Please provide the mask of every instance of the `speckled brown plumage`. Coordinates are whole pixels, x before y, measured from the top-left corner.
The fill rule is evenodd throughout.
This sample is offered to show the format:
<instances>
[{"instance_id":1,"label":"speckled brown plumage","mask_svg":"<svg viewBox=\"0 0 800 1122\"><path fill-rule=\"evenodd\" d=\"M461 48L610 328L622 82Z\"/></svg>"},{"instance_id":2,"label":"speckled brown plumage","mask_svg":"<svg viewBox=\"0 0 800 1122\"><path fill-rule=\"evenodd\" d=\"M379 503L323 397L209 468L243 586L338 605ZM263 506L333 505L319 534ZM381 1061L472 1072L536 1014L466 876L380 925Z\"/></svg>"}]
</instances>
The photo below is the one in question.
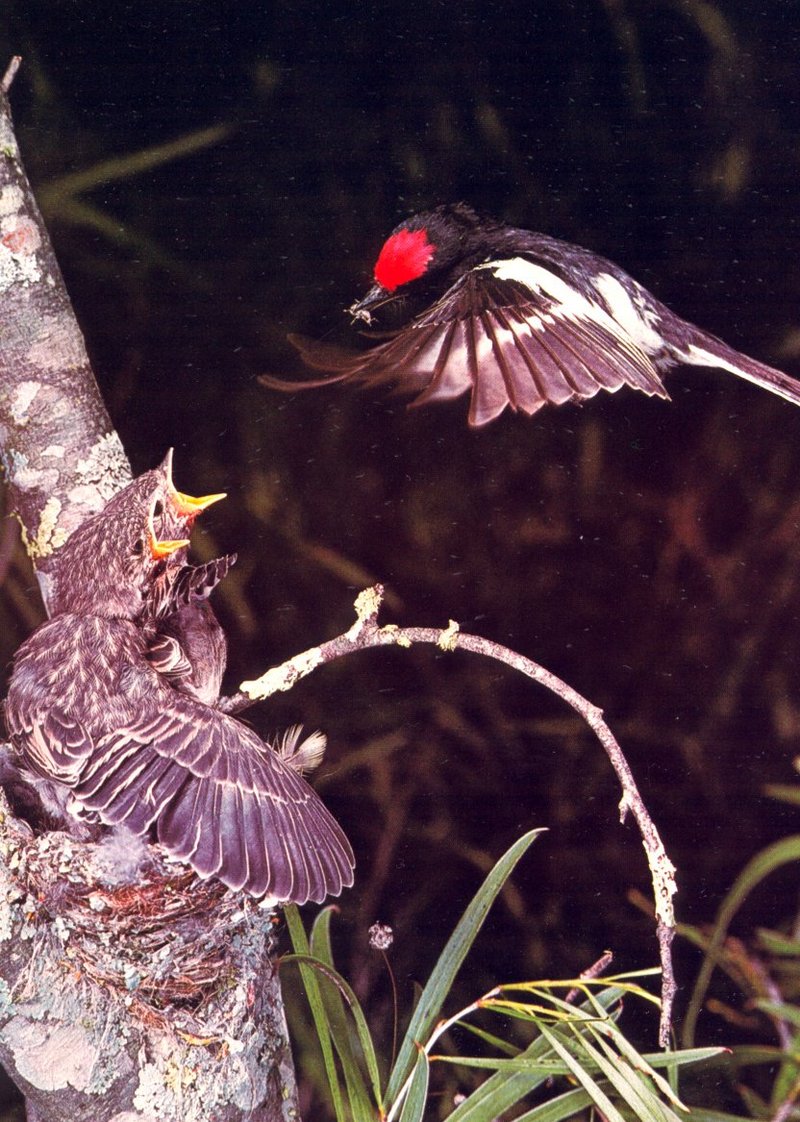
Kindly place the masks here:
<instances>
[{"instance_id":1,"label":"speckled brown plumage","mask_svg":"<svg viewBox=\"0 0 800 1122\"><path fill-rule=\"evenodd\" d=\"M217 877L231 888L284 901L320 901L353 882L353 855L345 834L296 769L246 726L213 706L225 657L217 638L218 623L209 624L204 614L205 598L233 561L230 557L196 568L185 562L180 544L165 557L152 555L147 534L156 528L158 542L182 527L169 505L168 473L163 465L123 489L102 512L83 524L63 547L57 573L56 614L33 633L17 652L5 710L7 729L24 767L45 781L67 825L88 812L107 824L154 836L174 857L189 864L201 877Z\"/></svg>"}]
</instances>

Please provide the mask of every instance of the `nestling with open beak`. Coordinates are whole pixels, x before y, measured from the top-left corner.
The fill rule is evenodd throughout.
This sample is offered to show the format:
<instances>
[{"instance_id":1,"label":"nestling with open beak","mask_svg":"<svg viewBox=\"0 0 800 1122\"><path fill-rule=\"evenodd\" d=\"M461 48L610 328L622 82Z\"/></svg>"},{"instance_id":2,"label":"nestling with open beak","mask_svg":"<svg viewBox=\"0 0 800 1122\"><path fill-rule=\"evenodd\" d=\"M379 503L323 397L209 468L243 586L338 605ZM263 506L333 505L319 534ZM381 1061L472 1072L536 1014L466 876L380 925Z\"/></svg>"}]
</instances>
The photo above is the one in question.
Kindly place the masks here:
<instances>
[{"instance_id":1,"label":"nestling with open beak","mask_svg":"<svg viewBox=\"0 0 800 1122\"><path fill-rule=\"evenodd\" d=\"M160 467L138 478L75 531L60 553L55 583L55 613L17 651L5 709L6 726L22 768L37 778L66 828L76 825L76 814L95 814L101 823L151 837L203 877L215 877L231 888L276 901L321 901L353 883L353 854L344 832L296 768L243 724L214 707L225 656L216 619L205 617L206 596L232 563L231 557L194 568L184 560L193 518L222 495L194 499L173 489L170 455Z\"/></svg>"}]
</instances>

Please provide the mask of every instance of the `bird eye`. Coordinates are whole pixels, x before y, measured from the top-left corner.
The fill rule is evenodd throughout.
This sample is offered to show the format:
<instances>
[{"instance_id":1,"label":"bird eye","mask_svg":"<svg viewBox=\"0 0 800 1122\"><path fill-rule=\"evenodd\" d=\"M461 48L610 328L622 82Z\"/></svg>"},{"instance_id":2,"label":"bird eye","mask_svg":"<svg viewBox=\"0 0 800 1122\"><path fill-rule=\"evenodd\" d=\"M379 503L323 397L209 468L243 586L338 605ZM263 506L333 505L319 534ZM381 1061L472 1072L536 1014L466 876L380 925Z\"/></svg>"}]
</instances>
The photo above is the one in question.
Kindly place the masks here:
<instances>
[{"instance_id":1,"label":"bird eye","mask_svg":"<svg viewBox=\"0 0 800 1122\"><path fill-rule=\"evenodd\" d=\"M145 543L143 538L140 538L134 543L132 551L134 555L138 557L143 555L144 551Z\"/></svg>"}]
</instances>

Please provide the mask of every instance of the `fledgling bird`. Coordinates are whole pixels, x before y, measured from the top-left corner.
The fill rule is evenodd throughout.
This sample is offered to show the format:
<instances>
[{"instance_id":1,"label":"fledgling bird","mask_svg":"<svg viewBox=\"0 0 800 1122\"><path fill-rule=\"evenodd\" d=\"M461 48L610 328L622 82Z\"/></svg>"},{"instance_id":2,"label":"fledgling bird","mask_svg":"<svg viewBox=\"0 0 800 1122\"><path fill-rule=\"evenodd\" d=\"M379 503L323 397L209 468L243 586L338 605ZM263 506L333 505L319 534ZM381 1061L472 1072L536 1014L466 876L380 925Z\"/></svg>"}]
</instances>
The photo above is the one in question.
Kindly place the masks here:
<instances>
[{"instance_id":1,"label":"fledgling bird","mask_svg":"<svg viewBox=\"0 0 800 1122\"><path fill-rule=\"evenodd\" d=\"M151 835L173 856L189 864L201 877L215 877L231 888L276 901L319 901L353 883L353 852L339 825L296 769L245 725L203 701L151 662L151 648L162 621L154 616L154 605L168 603L167 619L193 606L230 560L197 567L180 564L170 582L172 598L160 599L153 593L171 561L189 545L186 538L163 538L158 528L176 524L162 467L135 480L75 531L60 552L56 578L57 614L38 628L17 652L5 707L6 728L23 765L46 782L65 823L74 822L73 810L94 812L105 825L125 827L135 835ZM209 498L193 501L202 510Z\"/></svg>"},{"instance_id":2,"label":"fledgling bird","mask_svg":"<svg viewBox=\"0 0 800 1122\"><path fill-rule=\"evenodd\" d=\"M177 689L208 705L217 705L227 660L227 642L224 632L208 602L208 598L236 561L237 554L229 554L198 566L189 565L182 556L186 549L180 549L167 559L163 569L157 573L147 596L141 620L148 636L147 657L151 665Z\"/></svg>"},{"instance_id":3,"label":"fledgling bird","mask_svg":"<svg viewBox=\"0 0 800 1122\"><path fill-rule=\"evenodd\" d=\"M156 574L142 618L150 637L148 655L151 663L168 676L175 687L210 705L217 704L227 660L227 639L207 598L235 561L233 554L200 567L192 567L186 562L187 550L184 546L171 554ZM172 478L172 449L158 469L164 477L157 512L159 535L168 539L188 538L198 514L226 495L218 493L199 498L177 491Z\"/></svg>"},{"instance_id":4,"label":"fledgling bird","mask_svg":"<svg viewBox=\"0 0 800 1122\"><path fill-rule=\"evenodd\" d=\"M531 415L547 403L582 402L602 389L613 392L624 386L668 399L661 377L679 364L722 368L800 405L800 381L734 350L721 340L680 318L616 265L590 251L547 236L481 218L465 204L453 204L415 215L399 225L386 240L374 266L374 286L347 311L355 320L371 326L374 314L392 304L402 317L402 326L373 337L375 344L360 353L297 336L289 336L309 367L329 372L329 378L292 382L267 376L260 380L272 388L291 390L348 381L369 386L387 384L416 395L413 406L470 393L469 424L478 427L495 419L505 408Z\"/></svg>"}]
</instances>

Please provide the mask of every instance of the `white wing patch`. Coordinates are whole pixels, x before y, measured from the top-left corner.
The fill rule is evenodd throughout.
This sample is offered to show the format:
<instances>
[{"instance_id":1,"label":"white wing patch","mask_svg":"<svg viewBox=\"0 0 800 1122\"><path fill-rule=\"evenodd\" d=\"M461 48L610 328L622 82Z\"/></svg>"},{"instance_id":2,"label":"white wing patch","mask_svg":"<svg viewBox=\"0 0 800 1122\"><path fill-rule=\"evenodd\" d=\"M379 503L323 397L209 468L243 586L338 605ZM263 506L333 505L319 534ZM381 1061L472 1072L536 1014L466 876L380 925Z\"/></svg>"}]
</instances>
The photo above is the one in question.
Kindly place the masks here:
<instances>
[{"instance_id":1,"label":"white wing patch","mask_svg":"<svg viewBox=\"0 0 800 1122\"><path fill-rule=\"evenodd\" d=\"M594 283L610 310L612 316L630 337L632 341L646 353L653 354L663 349L664 342L661 333L654 325L655 313L649 311L640 299L636 299L638 286L634 290L634 298L621 282L609 274L600 274L594 278Z\"/></svg>"},{"instance_id":2,"label":"white wing patch","mask_svg":"<svg viewBox=\"0 0 800 1122\"><path fill-rule=\"evenodd\" d=\"M729 361L721 355L690 343L679 350L675 349L677 357L688 364L721 368L771 392L796 405L800 404L800 386L794 378L725 347L728 352L741 358L738 364Z\"/></svg>"},{"instance_id":3,"label":"white wing patch","mask_svg":"<svg viewBox=\"0 0 800 1122\"><path fill-rule=\"evenodd\" d=\"M555 303L548 318L553 322L551 317L570 318L578 320L590 319L601 323L607 330L611 321L607 313L598 305L586 299L581 293L550 271L521 257L489 262L478 268L491 269L499 281L515 281L538 293L545 293Z\"/></svg>"},{"instance_id":4,"label":"white wing patch","mask_svg":"<svg viewBox=\"0 0 800 1122\"><path fill-rule=\"evenodd\" d=\"M492 270L499 281L517 281L537 293L546 295L553 302L550 313L530 322L535 329L541 331L547 323L553 323L556 318L593 322L627 344L637 346L647 355L663 350L663 339L621 283L609 274L599 274L593 281L609 308L610 312L549 270L520 257L494 261L478 267Z\"/></svg>"},{"instance_id":5,"label":"white wing patch","mask_svg":"<svg viewBox=\"0 0 800 1122\"><path fill-rule=\"evenodd\" d=\"M734 365L718 355L695 345L690 344L679 352L682 360L689 364L722 368L741 377L748 378L757 384L761 384L758 379L749 375L747 371L740 366Z\"/></svg>"}]
</instances>

